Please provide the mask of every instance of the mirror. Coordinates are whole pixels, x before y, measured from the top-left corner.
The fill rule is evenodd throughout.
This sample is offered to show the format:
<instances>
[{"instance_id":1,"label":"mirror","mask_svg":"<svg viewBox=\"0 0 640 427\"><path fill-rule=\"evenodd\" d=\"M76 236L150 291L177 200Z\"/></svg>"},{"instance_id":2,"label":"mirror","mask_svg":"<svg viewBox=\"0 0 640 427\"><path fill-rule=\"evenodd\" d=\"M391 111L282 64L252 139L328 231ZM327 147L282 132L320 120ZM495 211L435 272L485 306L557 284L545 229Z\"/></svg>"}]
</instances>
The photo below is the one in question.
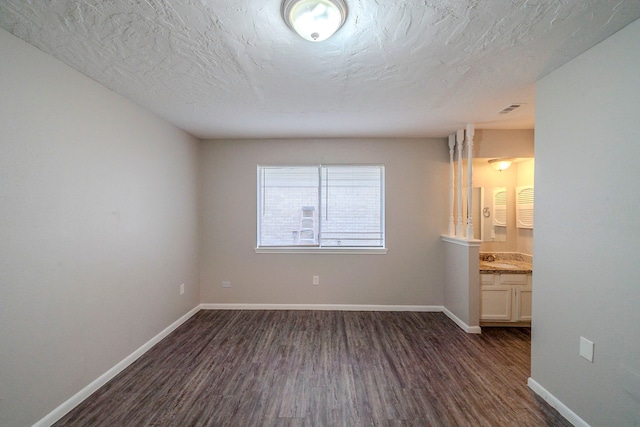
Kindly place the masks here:
<instances>
[{"instance_id":1,"label":"mirror","mask_svg":"<svg viewBox=\"0 0 640 427\"><path fill-rule=\"evenodd\" d=\"M507 237L507 187L474 187L472 190L472 214L474 229L474 238L486 242L505 242ZM466 193L463 200L466 204Z\"/></svg>"}]
</instances>

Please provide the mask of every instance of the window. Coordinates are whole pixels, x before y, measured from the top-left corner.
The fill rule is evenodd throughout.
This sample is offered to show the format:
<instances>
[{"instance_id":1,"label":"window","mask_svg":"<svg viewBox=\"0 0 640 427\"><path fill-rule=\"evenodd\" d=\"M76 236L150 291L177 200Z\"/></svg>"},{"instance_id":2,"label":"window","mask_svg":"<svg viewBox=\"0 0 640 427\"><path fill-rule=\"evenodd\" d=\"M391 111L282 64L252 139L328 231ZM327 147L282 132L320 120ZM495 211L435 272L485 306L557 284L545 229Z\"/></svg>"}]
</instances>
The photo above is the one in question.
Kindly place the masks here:
<instances>
[{"instance_id":1,"label":"window","mask_svg":"<svg viewBox=\"0 0 640 427\"><path fill-rule=\"evenodd\" d=\"M384 165L318 165L314 166L258 166L258 228L257 243L258 249L270 249L287 248L297 251L307 249L317 250L322 249L381 249L385 248L384 221Z\"/></svg>"}]
</instances>

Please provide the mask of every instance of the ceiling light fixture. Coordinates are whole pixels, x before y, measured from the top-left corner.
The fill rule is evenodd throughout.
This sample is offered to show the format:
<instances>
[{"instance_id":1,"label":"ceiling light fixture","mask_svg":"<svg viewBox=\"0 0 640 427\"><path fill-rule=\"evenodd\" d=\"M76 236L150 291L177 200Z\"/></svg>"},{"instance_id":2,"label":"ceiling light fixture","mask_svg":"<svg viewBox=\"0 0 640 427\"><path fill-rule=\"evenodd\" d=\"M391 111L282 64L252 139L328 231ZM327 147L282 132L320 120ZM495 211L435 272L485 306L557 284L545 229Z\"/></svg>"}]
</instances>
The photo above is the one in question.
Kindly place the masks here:
<instances>
[{"instance_id":1,"label":"ceiling light fixture","mask_svg":"<svg viewBox=\"0 0 640 427\"><path fill-rule=\"evenodd\" d=\"M307 40L316 42L325 40L335 33L344 24L347 13L347 8L344 0L284 0L282 4L282 12L283 18L287 25L301 36Z\"/></svg>"},{"instance_id":2,"label":"ceiling light fixture","mask_svg":"<svg viewBox=\"0 0 640 427\"><path fill-rule=\"evenodd\" d=\"M513 159L509 158L502 158L498 159L495 159L489 160L489 164L496 170L501 172L509 168L513 161Z\"/></svg>"}]
</instances>

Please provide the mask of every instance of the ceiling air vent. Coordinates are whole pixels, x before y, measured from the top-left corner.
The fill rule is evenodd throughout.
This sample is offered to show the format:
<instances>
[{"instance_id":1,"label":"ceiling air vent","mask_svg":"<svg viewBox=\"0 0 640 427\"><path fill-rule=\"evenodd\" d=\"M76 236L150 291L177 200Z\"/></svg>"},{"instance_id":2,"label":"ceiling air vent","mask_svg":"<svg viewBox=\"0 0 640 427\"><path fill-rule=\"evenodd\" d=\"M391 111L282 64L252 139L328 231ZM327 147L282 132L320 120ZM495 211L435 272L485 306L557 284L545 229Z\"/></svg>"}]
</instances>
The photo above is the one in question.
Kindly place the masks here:
<instances>
[{"instance_id":1,"label":"ceiling air vent","mask_svg":"<svg viewBox=\"0 0 640 427\"><path fill-rule=\"evenodd\" d=\"M509 105L497 113L500 114L507 114L520 107L525 104L521 103L515 103Z\"/></svg>"}]
</instances>

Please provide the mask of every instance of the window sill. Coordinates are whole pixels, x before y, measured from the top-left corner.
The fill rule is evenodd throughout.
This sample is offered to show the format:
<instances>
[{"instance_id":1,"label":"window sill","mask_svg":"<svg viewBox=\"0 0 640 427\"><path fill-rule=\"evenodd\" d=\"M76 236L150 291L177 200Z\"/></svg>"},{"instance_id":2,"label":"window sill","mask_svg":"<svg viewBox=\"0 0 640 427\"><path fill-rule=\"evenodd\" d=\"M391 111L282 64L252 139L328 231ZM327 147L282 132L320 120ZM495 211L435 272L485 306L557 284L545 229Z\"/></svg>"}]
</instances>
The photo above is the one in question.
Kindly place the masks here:
<instances>
[{"instance_id":1,"label":"window sill","mask_svg":"<svg viewBox=\"0 0 640 427\"><path fill-rule=\"evenodd\" d=\"M298 254L341 254L374 255L382 255L387 254L387 248L360 248L356 247L344 248L338 248L330 247L332 248L320 247L259 247L254 249L256 253Z\"/></svg>"}]
</instances>

